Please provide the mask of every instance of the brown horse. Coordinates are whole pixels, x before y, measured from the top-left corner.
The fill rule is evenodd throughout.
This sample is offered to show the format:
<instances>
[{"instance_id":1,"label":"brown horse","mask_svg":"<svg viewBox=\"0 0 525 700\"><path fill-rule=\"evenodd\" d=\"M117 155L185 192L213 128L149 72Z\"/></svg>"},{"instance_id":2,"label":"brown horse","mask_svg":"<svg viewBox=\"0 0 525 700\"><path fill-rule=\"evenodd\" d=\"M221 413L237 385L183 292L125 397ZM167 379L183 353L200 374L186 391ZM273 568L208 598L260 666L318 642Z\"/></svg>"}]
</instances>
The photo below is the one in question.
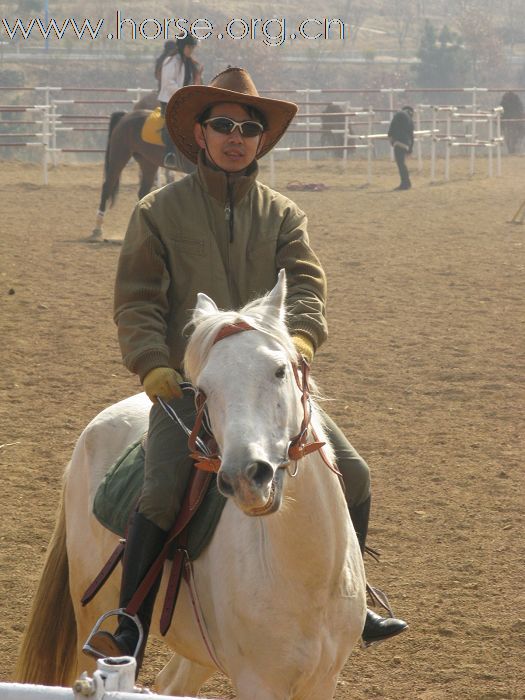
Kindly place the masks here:
<instances>
[{"instance_id":1,"label":"brown horse","mask_svg":"<svg viewBox=\"0 0 525 700\"><path fill-rule=\"evenodd\" d=\"M517 152L521 141L525 134L525 116L523 103L518 95L515 92L509 91L503 94L500 104L503 108L503 113L501 119L501 128L509 154L513 154Z\"/></svg>"},{"instance_id":2,"label":"brown horse","mask_svg":"<svg viewBox=\"0 0 525 700\"><path fill-rule=\"evenodd\" d=\"M133 157L140 167L141 175L138 196L142 199L152 188L158 168L163 166L165 147L145 142L141 136L142 128L147 118L151 114L151 110L136 109L128 113L118 112L111 114L109 126L107 146L105 155L104 176L100 202L95 227L91 235L91 239L95 240L102 237L102 226L108 200L112 206L117 196L121 172L129 161ZM178 152L180 163L180 172L189 173L195 170L195 165Z\"/></svg>"},{"instance_id":3,"label":"brown horse","mask_svg":"<svg viewBox=\"0 0 525 700\"><path fill-rule=\"evenodd\" d=\"M340 115L344 115L344 111L338 104L331 103L326 106L321 117L322 130L321 137L321 146L334 146L335 148L331 151L327 151L327 155L331 153L333 158L343 158L344 154L345 136L344 131L346 127L348 136L354 135L351 124L346 122L345 117ZM355 143L352 139L348 139L347 144L349 148L348 155L353 153ZM334 129L340 132L334 134Z\"/></svg>"},{"instance_id":4,"label":"brown horse","mask_svg":"<svg viewBox=\"0 0 525 700\"><path fill-rule=\"evenodd\" d=\"M159 105L158 98L158 90L153 90L148 92L135 103L132 110L153 110Z\"/></svg>"}]
</instances>

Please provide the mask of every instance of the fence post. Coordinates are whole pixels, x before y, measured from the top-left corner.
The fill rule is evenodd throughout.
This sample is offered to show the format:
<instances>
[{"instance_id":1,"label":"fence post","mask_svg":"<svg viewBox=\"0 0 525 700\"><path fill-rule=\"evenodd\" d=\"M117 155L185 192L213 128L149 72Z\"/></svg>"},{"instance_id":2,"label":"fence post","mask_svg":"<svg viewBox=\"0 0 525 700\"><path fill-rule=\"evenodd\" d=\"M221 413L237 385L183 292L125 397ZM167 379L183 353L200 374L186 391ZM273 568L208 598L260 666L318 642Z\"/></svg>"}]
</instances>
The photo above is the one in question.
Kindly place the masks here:
<instances>
[{"instance_id":1,"label":"fence post","mask_svg":"<svg viewBox=\"0 0 525 700\"><path fill-rule=\"evenodd\" d=\"M370 137L367 141L368 148L367 149L367 184L371 185L372 177L372 155L373 143ZM375 115L370 104L368 107L368 133L371 137L373 129L373 119Z\"/></svg>"},{"instance_id":2,"label":"fence post","mask_svg":"<svg viewBox=\"0 0 525 700\"><path fill-rule=\"evenodd\" d=\"M503 107L498 107L493 110L497 113L496 122L496 127L497 149L496 153L497 163L497 176L501 176L501 146L502 142L501 131L501 115L503 111Z\"/></svg>"},{"instance_id":3,"label":"fence post","mask_svg":"<svg viewBox=\"0 0 525 700\"><path fill-rule=\"evenodd\" d=\"M436 149L437 137L435 134L436 130L437 118L437 107L432 105L432 130L431 153L431 183L435 183L435 175Z\"/></svg>"},{"instance_id":4,"label":"fence post","mask_svg":"<svg viewBox=\"0 0 525 700\"><path fill-rule=\"evenodd\" d=\"M422 157L422 144L419 138L416 143L416 148L418 164L418 172L421 173L423 168ZM416 105L415 109L416 125L416 131L421 131L421 117L419 109L419 106Z\"/></svg>"}]
</instances>

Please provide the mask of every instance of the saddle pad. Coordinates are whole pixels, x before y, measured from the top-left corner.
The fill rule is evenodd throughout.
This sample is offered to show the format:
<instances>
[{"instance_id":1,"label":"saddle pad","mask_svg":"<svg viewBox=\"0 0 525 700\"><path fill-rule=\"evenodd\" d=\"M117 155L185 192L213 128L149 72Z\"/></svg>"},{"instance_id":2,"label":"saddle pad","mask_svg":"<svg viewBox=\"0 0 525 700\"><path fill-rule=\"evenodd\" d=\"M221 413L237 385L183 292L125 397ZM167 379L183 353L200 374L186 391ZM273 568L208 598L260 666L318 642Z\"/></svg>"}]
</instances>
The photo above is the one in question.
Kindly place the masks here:
<instances>
[{"instance_id":1,"label":"saddle pad","mask_svg":"<svg viewBox=\"0 0 525 700\"><path fill-rule=\"evenodd\" d=\"M164 126L165 121L161 114L160 107L157 107L146 119L141 131L141 137L143 141L151 144L163 146L164 144L161 133L162 129Z\"/></svg>"},{"instance_id":2,"label":"saddle pad","mask_svg":"<svg viewBox=\"0 0 525 700\"><path fill-rule=\"evenodd\" d=\"M145 454L141 439L131 445L108 471L96 492L93 507L93 514L102 525L120 537L124 537L130 516L137 503L143 485ZM195 560L209 542L217 524L226 500L216 489L216 478L214 474L200 507L191 520L188 527L188 543L187 547L190 559Z\"/></svg>"}]
</instances>

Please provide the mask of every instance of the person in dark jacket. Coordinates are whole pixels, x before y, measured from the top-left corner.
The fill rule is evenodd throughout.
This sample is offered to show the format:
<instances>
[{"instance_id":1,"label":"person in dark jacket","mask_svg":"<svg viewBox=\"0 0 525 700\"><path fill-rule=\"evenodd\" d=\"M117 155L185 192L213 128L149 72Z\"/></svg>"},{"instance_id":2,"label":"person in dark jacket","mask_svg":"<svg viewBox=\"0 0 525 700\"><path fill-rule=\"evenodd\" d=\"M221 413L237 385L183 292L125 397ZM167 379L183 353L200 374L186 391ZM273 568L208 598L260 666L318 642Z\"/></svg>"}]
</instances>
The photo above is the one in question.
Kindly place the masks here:
<instances>
[{"instance_id":1,"label":"person in dark jacket","mask_svg":"<svg viewBox=\"0 0 525 700\"><path fill-rule=\"evenodd\" d=\"M412 152L414 140L413 108L409 106L405 106L393 116L388 132L388 137L394 149L394 154L401 180L400 185L394 190L407 190L411 188L411 183L408 169L405 162L406 156Z\"/></svg>"}]
</instances>

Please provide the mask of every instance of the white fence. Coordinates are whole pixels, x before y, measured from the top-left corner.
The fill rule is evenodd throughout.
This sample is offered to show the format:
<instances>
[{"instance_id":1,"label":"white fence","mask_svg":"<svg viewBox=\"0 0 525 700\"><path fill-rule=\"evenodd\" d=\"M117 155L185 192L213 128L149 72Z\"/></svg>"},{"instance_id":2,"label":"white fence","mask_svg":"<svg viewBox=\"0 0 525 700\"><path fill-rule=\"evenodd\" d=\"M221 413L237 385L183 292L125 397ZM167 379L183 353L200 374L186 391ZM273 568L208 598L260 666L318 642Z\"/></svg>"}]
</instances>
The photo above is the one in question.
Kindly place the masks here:
<instances>
[{"instance_id":1,"label":"white fence","mask_svg":"<svg viewBox=\"0 0 525 700\"><path fill-rule=\"evenodd\" d=\"M367 183L372 181L373 162L378 155L392 153L388 146L386 129L402 97L410 98L411 90L389 88L381 90L298 90L285 96L300 104L300 111L282 141L270 154L270 178L274 180L279 161L284 157L304 157L308 162L322 154L340 154L345 168L351 156L366 155L367 164ZM109 114L118 106L130 108L149 88L120 89L102 88L64 88L44 86L33 89L38 97L38 104L22 106L12 105L0 106L0 157L14 148L39 148L44 184L48 183L48 167L59 163L60 154L104 154ZM469 98L467 105L443 105L415 104L415 151L419 172L423 171L425 158L430 162L430 181L436 180L438 158L444 160L444 181L450 180L452 151L469 153L470 175L475 173L476 158L482 155L487 158L489 177L501 174L501 108L480 108L480 97L489 91L485 88L465 88L445 91L459 93ZM361 96L388 99L383 109L366 106L354 107L346 99L358 92ZM82 140L82 134L100 132L99 147L88 147ZM318 145L319 134L339 135L339 145L329 144ZM9 111L11 116L24 110L33 120L4 119L2 115ZM31 124L35 130L30 133L16 131L24 123ZM331 129L327 121L330 117L345 122ZM86 114L85 105L101 110L103 114ZM339 112L326 112L326 106L334 104ZM75 90L79 97L67 98L63 96ZM0 94L20 88L0 88ZM68 135L76 138L73 145L68 144ZM10 136L16 141L3 141ZM31 139L23 142L19 137ZM434 90L437 95L444 91Z\"/></svg>"}]
</instances>

